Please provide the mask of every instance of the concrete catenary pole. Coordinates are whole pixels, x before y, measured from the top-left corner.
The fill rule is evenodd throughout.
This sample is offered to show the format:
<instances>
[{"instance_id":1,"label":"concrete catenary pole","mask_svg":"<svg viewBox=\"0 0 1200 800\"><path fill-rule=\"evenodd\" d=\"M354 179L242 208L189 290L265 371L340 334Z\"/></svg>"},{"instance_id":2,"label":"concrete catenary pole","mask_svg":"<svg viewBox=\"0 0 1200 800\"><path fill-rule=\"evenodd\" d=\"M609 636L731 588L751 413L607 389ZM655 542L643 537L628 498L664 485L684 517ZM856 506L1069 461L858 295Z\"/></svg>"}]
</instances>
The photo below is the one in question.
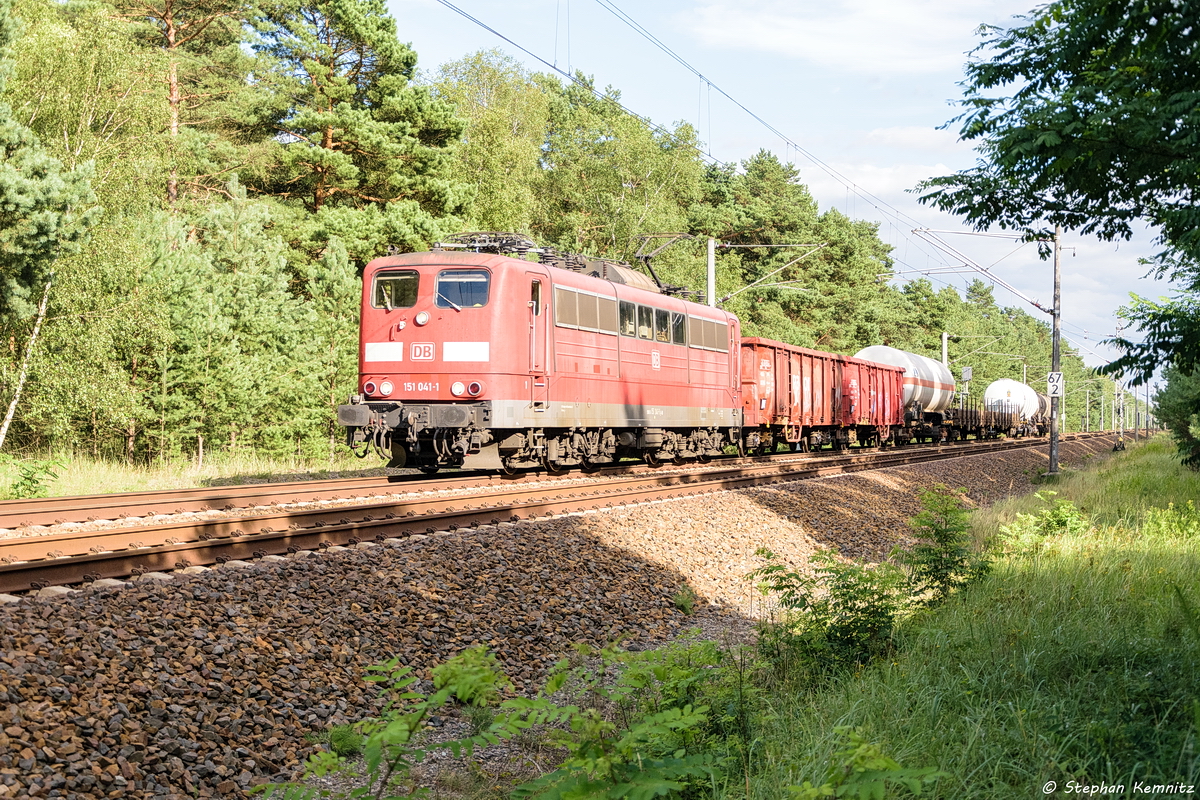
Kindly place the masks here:
<instances>
[{"instance_id":1,"label":"concrete catenary pole","mask_svg":"<svg viewBox=\"0 0 1200 800\"><path fill-rule=\"evenodd\" d=\"M710 307L716 307L715 268L715 256L716 240L710 236L707 241L707 305Z\"/></svg>"},{"instance_id":2,"label":"concrete catenary pole","mask_svg":"<svg viewBox=\"0 0 1200 800\"><path fill-rule=\"evenodd\" d=\"M1150 390L1150 385L1148 379L1145 385L1145 438L1148 440L1150 436L1150 398L1149 394Z\"/></svg>"},{"instance_id":3,"label":"concrete catenary pole","mask_svg":"<svg viewBox=\"0 0 1200 800\"><path fill-rule=\"evenodd\" d=\"M1056 225L1054 239L1053 309L1052 348L1052 359L1051 372L1058 373L1061 367L1060 336L1061 300L1060 279L1061 227ZM1059 475L1059 419L1060 397L1051 397L1050 422L1049 475Z\"/></svg>"}]
</instances>

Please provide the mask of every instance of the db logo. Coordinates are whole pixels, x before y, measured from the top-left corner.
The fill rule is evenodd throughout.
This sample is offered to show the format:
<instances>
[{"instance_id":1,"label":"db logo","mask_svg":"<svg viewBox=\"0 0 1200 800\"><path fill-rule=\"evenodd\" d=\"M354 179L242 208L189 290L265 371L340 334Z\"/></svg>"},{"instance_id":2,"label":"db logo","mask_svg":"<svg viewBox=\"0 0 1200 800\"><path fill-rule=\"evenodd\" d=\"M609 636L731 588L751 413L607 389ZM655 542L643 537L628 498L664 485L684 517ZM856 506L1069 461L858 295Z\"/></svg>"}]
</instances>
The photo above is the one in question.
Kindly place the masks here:
<instances>
[{"instance_id":1,"label":"db logo","mask_svg":"<svg viewBox=\"0 0 1200 800\"><path fill-rule=\"evenodd\" d=\"M435 347L433 343L411 343L411 361L434 361Z\"/></svg>"}]
</instances>

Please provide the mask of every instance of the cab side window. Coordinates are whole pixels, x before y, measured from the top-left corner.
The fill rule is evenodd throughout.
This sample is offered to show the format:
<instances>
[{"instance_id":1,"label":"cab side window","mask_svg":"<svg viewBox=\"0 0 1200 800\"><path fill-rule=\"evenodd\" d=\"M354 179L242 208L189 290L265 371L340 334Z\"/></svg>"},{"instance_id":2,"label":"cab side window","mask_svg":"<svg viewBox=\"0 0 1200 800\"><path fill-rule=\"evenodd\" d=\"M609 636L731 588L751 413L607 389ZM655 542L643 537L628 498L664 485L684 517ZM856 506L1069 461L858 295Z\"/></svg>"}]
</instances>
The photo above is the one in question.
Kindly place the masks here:
<instances>
[{"instance_id":1,"label":"cab side window","mask_svg":"<svg viewBox=\"0 0 1200 800\"><path fill-rule=\"evenodd\" d=\"M372 307L383 309L412 308L416 303L419 284L419 274L414 270L386 270L375 273L372 297Z\"/></svg>"},{"instance_id":2,"label":"cab side window","mask_svg":"<svg viewBox=\"0 0 1200 800\"><path fill-rule=\"evenodd\" d=\"M679 345L687 345L686 330L686 315L678 313L671 313L672 333L672 343Z\"/></svg>"}]
</instances>

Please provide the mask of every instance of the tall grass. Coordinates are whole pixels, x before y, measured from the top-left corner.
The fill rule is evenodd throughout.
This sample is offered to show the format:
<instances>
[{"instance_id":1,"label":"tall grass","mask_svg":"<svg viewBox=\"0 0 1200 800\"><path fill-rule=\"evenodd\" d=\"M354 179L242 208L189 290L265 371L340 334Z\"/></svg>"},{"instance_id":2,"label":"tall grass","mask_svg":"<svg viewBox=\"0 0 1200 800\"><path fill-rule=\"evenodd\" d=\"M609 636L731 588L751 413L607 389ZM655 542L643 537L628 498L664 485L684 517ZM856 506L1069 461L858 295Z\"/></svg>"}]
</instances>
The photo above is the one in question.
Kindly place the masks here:
<instances>
[{"instance_id":1,"label":"tall grass","mask_svg":"<svg viewBox=\"0 0 1200 800\"><path fill-rule=\"evenodd\" d=\"M0 458L0 500L12 495L11 490L20 479L22 464L54 462L53 475L42 481L40 494L44 496L71 496L242 483L363 475L383 474L381 461L373 455L361 461L341 447L331 458L269 457L242 451L228 453L218 450L208 455L202 465L195 460L181 459L133 465L96 459L86 455L58 454L22 458L10 457Z\"/></svg>"},{"instance_id":2,"label":"tall grass","mask_svg":"<svg viewBox=\"0 0 1200 800\"><path fill-rule=\"evenodd\" d=\"M775 697L765 725L753 797L785 798L787 785L820 778L836 745L833 728L853 725L905 766L933 766L946 773L930 796L946 798L1028 798L1043 795L1043 785L1054 780L1062 796L1071 781L1083 786L1125 785L1119 796L1143 797L1134 784L1200 783L1200 513L1186 501L1200 497L1200 476L1182 469L1166 443L1154 442L1116 457L1092 471L1073 474L1055 483L1056 497L1022 498L979 514L975 522L978 537L1002 536L1001 525L1036 526L1036 514L1050 502L1068 501L1083 511L1061 506L1078 521L1071 532L1036 539L999 557L988 579L899 628L895 656L801 693Z\"/></svg>"}]
</instances>

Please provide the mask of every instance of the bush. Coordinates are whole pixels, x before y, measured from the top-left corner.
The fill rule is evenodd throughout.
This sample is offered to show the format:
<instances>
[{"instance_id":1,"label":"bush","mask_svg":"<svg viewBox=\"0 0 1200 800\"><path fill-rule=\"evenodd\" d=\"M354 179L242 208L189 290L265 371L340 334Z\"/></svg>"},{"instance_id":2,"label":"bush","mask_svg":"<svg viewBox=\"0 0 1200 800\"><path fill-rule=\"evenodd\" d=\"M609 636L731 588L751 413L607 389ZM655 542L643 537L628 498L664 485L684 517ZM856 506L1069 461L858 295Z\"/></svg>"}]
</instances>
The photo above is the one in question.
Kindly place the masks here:
<instances>
[{"instance_id":1,"label":"bush","mask_svg":"<svg viewBox=\"0 0 1200 800\"><path fill-rule=\"evenodd\" d=\"M48 484L58 476L58 470L64 465L56 460L46 460L27 459L16 462L18 476L9 487L6 494L9 499L21 499L47 497Z\"/></svg>"},{"instance_id":2,"label":"bush","mask_svg":"<svg viewBox=\"0 0 1200 800\"><path fill-rule=\"evenodd\" d=\"M665 765L669 762L686 771L673 779L685 796L700 787L700 777L712 778L744 762L761 695L752 678L760 670L747 649L728 650L711 641L701 640L696 630L663 647L642 652L625 652L612 646L598 651L578 645L580 658L573 667L566 661L556 667L554 681L562 684L567 692L589 704L597 719L611 721L612 729L586 723L566 734L554 734L560 744L577 753L588 738L597 752L614 750L622 737L638 732L640 758ZM678 723L652 730L640 727L650 720L663 721L668 713L680 712ZM704 754L679 763L670 760L683 757L679 753ZM703 775L689 771L697 765L703 768ZM628 774L621 781L632 780Z\"/></svg>"},{"instance_id":3,"label":"bush","mask_svg":"<svg viewBox=\"0 0 1200 800\"><path fill-rule=\"evenodd\" d=\"M981 578L988 570L988 561L969 549L968 517L970 512L963 505L964 490L951 490L943 485L937 485L931 490L921 491L921 500L924 510L910 521L917 543L910 550L896 550L897 560L907 568L909 587L916 601L931 606L942 600L953 591Z\"/></svg>"},{"instance_id":4,"label":"bush","mask_svg":"<svg viewBox=\"0 0 1200 800\"><path fill-rule=\"evenodd\" d=\"M749 575L758 581L765 594L774 594L783 613L780 618L770 619L759 625L759 646L763 656L785 674L797 666L820 670L827 665L862 664L888 650L895 621L905 601L898 591L904 582L904 575L894 565L886 562L874 565L840 559L834 550L822 550L813 556L814 574L808 575L788 570L770 550L760 549L757 554L769 562Z\"/></svg>"},{"instance_id":5,"label":"bush","mask_svg":"<svg viewBox=\"0 0 1200 800\"><path fill-rule=\"evenodd\" d=\"M331 750L340 757L346 758L360 755L363 749L364 737L353 725L339 725L329 729L327 739Z\"/></svg>"},{"instance_id":6,"label":"bush","mask_svg":"<svg viewBox=\"0 0 1200 800\"><path fill-rule=\"evenodd\" d=\"M1042 549L1046 539L1063 535L1078 535L1091 528L1091 521L1070 500L1056 500L1051 506L1035 514L1018 513L1013 523L1001 527L1000 545L1004 552L1017 555L1037 553ZM1052 491L1042 491L1034 494L1041 502L1049 503L1057 493Z\"/></svg>"},{"instance_id":7,"label":"bush","mask_svg":"<svg viewBox=\"0 0 1200 800\"><path fill-rule=\"evenodd\" d=\"M684 583L672 599L673 603L677 609L686 615L692 615L696 603L699 597L696 593L689 585Z\"/></svg>"},{"instance_id":8,"label":"bush","mask_svg":"<svg viewBox=\"0 0 1200 800\"><path fill-rule=\"evenodd\" d=\"M865 800L881 800L886 796L889 786L903 786L911 795L919 796L925 784L936 780L943 775L933 768L905 768L893 759L883 754L879 746L869 742L860 731L847 727L839 727L834 729L843 745L835 754L824 783L818 787L807 781L801 786L788 786L788 794L794 800L819 800L823 798L850 798Z\"/></svg>"}]
</instances>

